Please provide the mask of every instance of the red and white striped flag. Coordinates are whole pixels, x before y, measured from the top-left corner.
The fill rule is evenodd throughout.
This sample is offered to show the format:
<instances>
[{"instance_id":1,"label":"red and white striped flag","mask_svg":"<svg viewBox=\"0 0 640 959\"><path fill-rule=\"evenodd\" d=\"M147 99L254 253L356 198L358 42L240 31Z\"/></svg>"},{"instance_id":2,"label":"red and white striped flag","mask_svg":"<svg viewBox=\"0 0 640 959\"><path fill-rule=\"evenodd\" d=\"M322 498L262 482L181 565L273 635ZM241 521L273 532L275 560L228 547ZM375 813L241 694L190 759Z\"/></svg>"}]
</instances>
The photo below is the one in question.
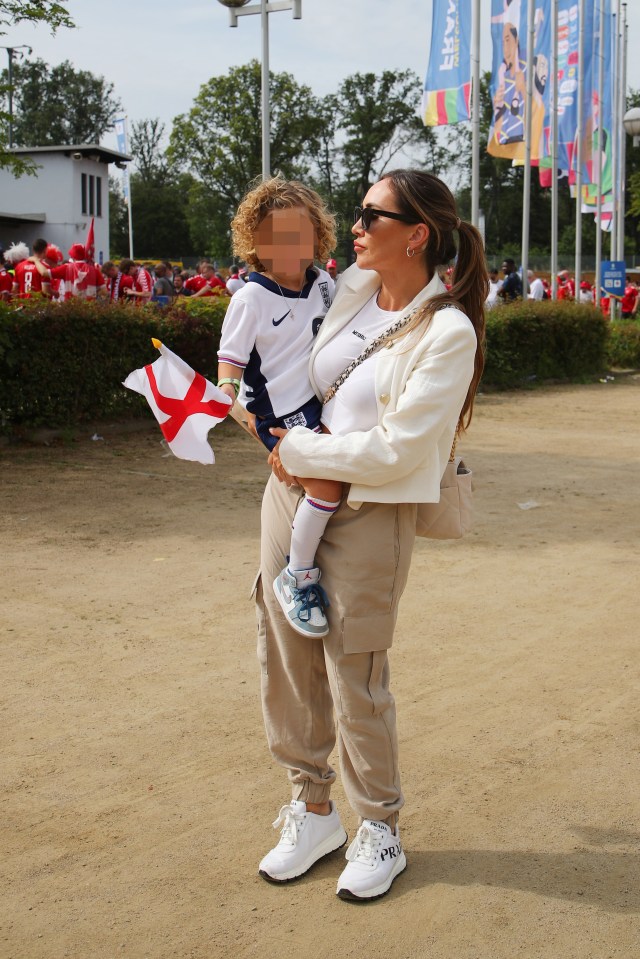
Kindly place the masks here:
<instances>
[{"instance_id":1,"label":"red and white striped flag","mask_svg":"<svg viewBox=\"0 0 640 959\"><path fill-rule=\"evenodd\" d=\"M213 451L207 440L209 430L223 420L230 411L233 404L231 399L221 390L195 371L179 357L157 340L152 340L162 355L154 363L132 372L122 385L145 396L158 422L169 447L177 457L206 464L213 464L215 460Z\"/></svg>"},{"instance_id":2,"label":"red and white striped flag","mask_svg":"<svg viewBox=\"0 0 640 959\"><path fill-rule=\"evenodd\" d=\"M95 259L95 250L94 227L94 218L92 218L88 231L85 246L85 251L86 255L85 258L87 262L93 263Z\"/></svg>"}]
</instances>

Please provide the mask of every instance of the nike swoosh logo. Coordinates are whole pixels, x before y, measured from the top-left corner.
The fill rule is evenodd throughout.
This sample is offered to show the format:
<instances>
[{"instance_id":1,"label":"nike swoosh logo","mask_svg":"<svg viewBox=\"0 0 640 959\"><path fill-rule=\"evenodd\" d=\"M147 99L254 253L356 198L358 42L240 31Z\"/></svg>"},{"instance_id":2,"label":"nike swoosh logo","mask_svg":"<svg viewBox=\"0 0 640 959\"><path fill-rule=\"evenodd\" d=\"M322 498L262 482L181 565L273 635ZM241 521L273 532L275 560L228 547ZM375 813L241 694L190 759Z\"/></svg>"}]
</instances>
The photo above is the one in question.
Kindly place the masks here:
<instances>
[{"instance_id":1,"label":"nike swoosh logo","mask_svg":"<svg viewBox=\"0 0 640 959\"><path fill-rule=\"evenodd\" d=\"M286 317L290 314L291 310L288 310L279 320L273 319L272 320L272 324L276 327L280 325Z\"/></svg>"}]
</instances>

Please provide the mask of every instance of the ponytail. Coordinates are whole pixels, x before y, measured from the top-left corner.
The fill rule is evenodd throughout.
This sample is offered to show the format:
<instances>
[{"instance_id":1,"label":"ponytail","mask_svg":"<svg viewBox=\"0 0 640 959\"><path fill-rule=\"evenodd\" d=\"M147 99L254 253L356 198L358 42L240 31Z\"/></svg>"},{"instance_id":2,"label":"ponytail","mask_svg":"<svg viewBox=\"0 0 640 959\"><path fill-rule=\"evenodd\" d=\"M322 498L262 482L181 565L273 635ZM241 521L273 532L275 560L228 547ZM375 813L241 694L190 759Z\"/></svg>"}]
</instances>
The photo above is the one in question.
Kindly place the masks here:
<instances>
[{"instance_id":1,"label":"ponytail","mask_svg":"<svg viewBox=\"0 0 640 959\"><path fill-rule=\"evenodd\" d=\"M472 324L477 338L473 377L460 414L458 430L463 432L471 422L474 400L483 373L485 338L485 303L488 292L488 278L482 237L474 226L458 217L455 200L445 183L434 175L416 170L396 170L386 174L381 178L391 181L402 211L415 217L429 227L429 234L425 254L428 271L432 276L439 266L445 265L455 258L451 289L432 298L406 329L406 333L429 320L436 311L452 304L464 312ZM458 232L458 245L455 241L454 231Z\"/></svg>"}]
</instances>

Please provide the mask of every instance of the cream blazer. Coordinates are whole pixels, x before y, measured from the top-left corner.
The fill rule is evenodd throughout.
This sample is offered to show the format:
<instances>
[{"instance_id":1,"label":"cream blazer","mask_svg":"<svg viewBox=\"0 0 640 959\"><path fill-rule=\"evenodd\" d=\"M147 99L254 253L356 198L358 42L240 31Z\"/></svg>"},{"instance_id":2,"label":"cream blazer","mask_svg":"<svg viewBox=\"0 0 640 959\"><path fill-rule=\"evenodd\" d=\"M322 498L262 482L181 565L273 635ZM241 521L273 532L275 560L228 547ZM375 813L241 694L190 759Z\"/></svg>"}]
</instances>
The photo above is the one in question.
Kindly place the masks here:
<instances>
[{"instance_id":1,"label":"cream blazer","mask_svg":"<svg viewBox=\"0 0 640 959\"><path fill-rule=\"evenodd\" d=\"M347 503L357 509L364 502L400 503L407 502L437 502L440 498L440 481L448 460L457 423L473 375L477 336L470 321L458 308L448 307L436 312L426 330L399 337L377 353L375 377L378 423L373 429L344 435L317 434L303 427L294 427L285 437L280 447L281 461L291 475L337 480L350 484ZM317 395L322 399L313 375L315 356L336 333L349 323L380 286L377 272L360 270L355 264L341 276L336 296L320 328L310 359L310 378ZM437 274L407 307L406 313L445 289Z\"/></svg>"}]
</instances>

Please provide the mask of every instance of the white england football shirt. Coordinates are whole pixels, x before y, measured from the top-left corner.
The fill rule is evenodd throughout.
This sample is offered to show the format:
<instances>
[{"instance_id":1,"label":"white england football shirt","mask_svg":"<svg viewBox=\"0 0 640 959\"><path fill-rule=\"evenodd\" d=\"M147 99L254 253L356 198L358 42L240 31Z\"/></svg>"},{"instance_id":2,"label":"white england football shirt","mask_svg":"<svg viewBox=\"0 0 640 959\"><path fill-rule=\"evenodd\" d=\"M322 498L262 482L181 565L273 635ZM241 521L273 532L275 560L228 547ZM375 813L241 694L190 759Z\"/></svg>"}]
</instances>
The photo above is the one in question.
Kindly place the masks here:
<instances>
[{"instance_id":1,"label":"white england football shirt","mask_svg":"<svg viewBox=\"0 0 640 959\"><path fill-rule=\"evenodd\" d=\"M314 395L308 375L308 364L313 342L333 298L334 282L325 271L311 268L307 271L305 284L301 292L283 288L260 273L251 273L245 287L232 296L223 324L218 360L244 369L239 402L250 412L260 416L282 417L299 409Z\"/></svg>"}]
</instances>

